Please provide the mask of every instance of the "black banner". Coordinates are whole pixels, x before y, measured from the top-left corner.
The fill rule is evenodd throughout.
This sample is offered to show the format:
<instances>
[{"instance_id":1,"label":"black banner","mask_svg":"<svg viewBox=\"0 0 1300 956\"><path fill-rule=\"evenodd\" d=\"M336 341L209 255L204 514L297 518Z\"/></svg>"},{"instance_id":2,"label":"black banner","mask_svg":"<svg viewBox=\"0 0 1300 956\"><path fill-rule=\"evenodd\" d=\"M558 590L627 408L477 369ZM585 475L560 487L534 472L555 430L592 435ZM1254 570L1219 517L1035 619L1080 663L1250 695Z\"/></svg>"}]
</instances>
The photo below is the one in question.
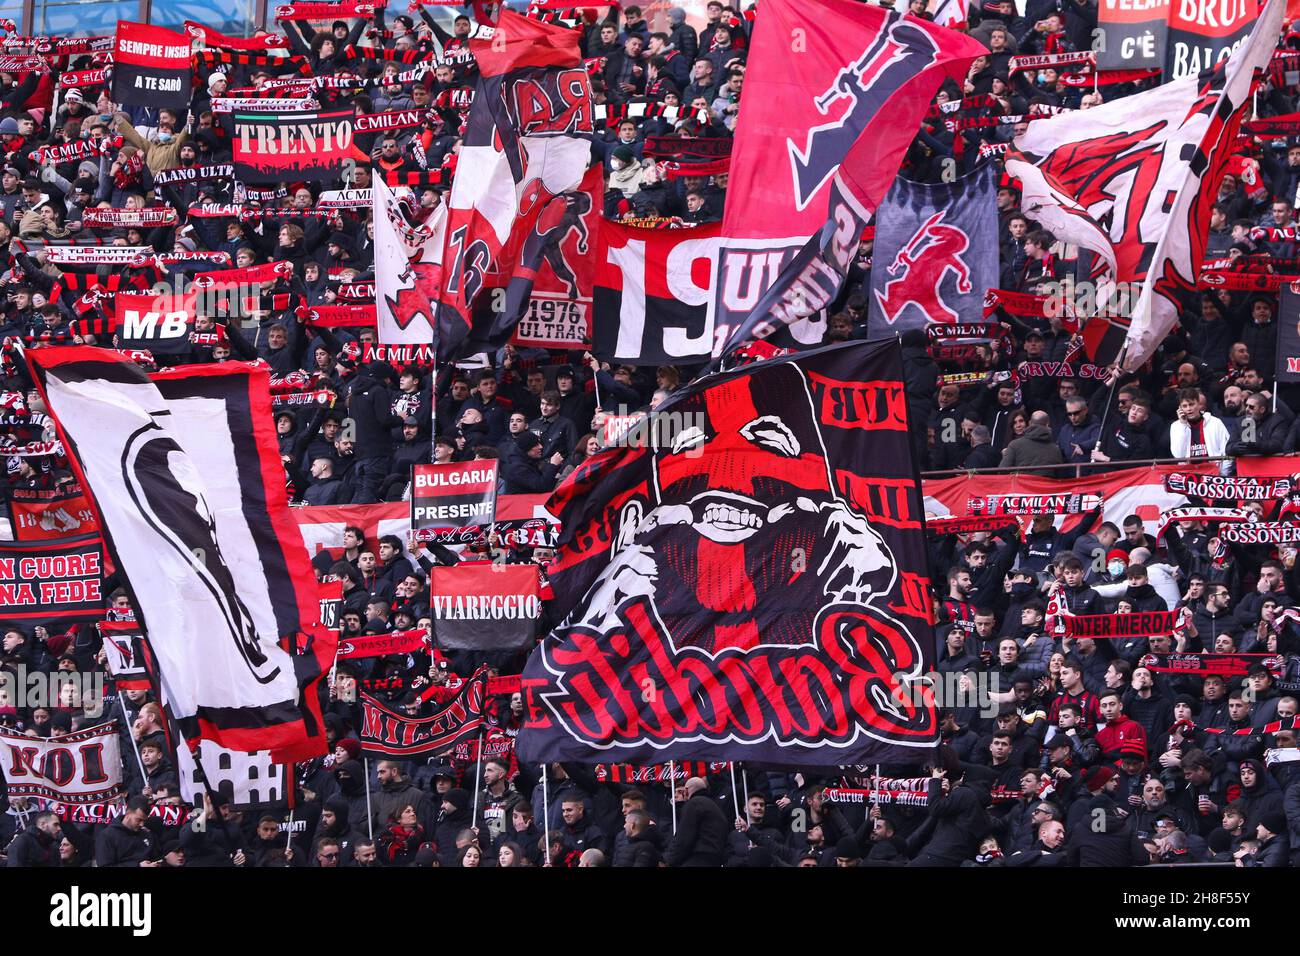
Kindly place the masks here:
<instances>
[{"instance_id":1,"label":"black banner","mask_svg":"<svg viewBox=\"0 0 1300 956\"><path fill-rule=\"evenodd\" d=\"M0 626L22 626L29 634L33 625L50 623L65 626L73 622L98 620L103 618L103 542L97 535L39 541L0 543Z\"/></svg>"},{"instance_id":2,"label":"black banner","mask_svg":"<svg viewBox=\"0 0 1300 956\"><path fill-rule=\"evenodd\" d=\"M354 111L335 109L281 113L236 112L232 114L234 130L232 139L235 179L241 183L253 185L302 180L327 181L338 179L351 152L354 124Z\"/></svg>"},{"instance_id":3,"label":"black banner","mask_svg":"<svg viewBox=\"0 0 1300 956\"><path fill-rule=\"evenodd\" d=\"M510 650L529 647L533 640L541 608L538 567L534 564L499 564L483 562L468 562L457 565L433 568L430 573L430 615L433 619L435 640L437 647L448 650Z\"/></svg>"},{"instance_id":4,"label":"black banner","mask_svg":"<svg viewBox=\"0 0 1300 956\"><path fill-rule=\"evenodd\" d=\"M560 485L546 507L563 525L559 554L547 568L554 594L551 617L562 622L533 653L523 675L526 721L516 745L521 763L560 760L659 763L667 759L742 759L786 765L820 765L917 759L938 740L933 704L894 692L900 676L928 670L929 623L928 580L920 488L911 452L900 345L891 341L831 346L710 376L677 393L658 410L679 417L683 429L675 440L655 449L620 447L589 460Z\"/></svg>"},{"instance_id":5,"label":"black banner","mask_svg":"<svg viewBox=\"0 0 1300 956\"><path fill-rule=\"evenodd\" d=\"M1275 370L1276 378L1279 383L1291 383L1300 382L1300 295L1291 284L1285 284L1280 289L1277 329L1276 363Z\"/></svg>"}]
</instances>

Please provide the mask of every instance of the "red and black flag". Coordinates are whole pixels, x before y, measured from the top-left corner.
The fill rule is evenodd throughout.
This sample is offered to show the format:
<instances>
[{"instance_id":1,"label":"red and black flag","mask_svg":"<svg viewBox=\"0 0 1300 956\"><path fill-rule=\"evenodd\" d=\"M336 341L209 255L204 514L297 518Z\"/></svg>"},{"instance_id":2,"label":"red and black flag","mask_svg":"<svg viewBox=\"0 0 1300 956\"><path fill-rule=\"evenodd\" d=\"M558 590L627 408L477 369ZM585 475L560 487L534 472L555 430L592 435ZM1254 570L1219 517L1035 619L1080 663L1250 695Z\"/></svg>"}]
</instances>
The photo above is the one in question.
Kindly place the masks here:
<instances>
[{"instance_id":1,"label":"red and black flag","mask_svg":"<svg viewBox=\"0 0 1300 956\"><path fill-rule=\"evenodd\" d=\"M822 341L825 323L806 321L835 299L856 256L862 231L887 193L939 85L949 77L960 84L972 59L989 52L972 37L880 7L841 0L822 0L813 18L802 0L765 0L750 49L744 109L737 122L729 191L746 201L727 205L713 315L714 355L725 355L747 341L786 328L799 346Z\"/></svg>"},{"instance_id":2,"label":"red and black flag","mask_svg":"<svg viewBox=\"0 0 1300 956\"><path fill-rule=\"evenodd\" d=\"M521 649L532 645L541 611L539 568L532 563L510 565L481 562L465 562L454 566L433 568L430 573L430 615L433 621L435 642L440 649L488 651Z\"/></svg>"},{"instance_id":3,"label":"red and black flag","mask_svg":"<svg viewBox=\"0 0 1300 956\"><path fill-rule=\"evenodd\" d=\"M457 164L458 171L449 197L437 341L439 360L456 355L471 334L474 302L493 274L511 277L521 260L544 257L548 242L553 246L575 229L574 220L589 210L593 197L582 187L590 162L590 138L594 128L590 81L578 48L578 34L503 10L491 38L469 41L480 71ZM493 310L491 324L499 328L505 313Z\"/></svg>"},{"instance_id":4,"label":"red and black flag","mask_svg":"<svg viewBox=\"0 0 1300 956\"><path fill-rule=\"evenodd\" d=\"M303 180L330 181L341 177L344 162L351 155L355 112L351 108L277 113L237 112L232 114L233 131L232 142L235 179L241 183L251 185Z\"/></svg>"},{"instance_id":5,"label":"red and black flag","mask_svg":"<svg viewBox=\"0 0 1300 956\"><path fill-rule=\"evenodd\" d=\"M926 329L934 324L978 323L983 319L985 290L997 285L999 268L996 196L997 174L994 163L987 163L953 182L921 183L898 177L877 214L873 254L869 314L871 337L887 337L907 329Z\"/></svg>"},{"instance_id":6,"label":"red and black flag","mask_svg":"<svg viewBox=\"0 0 1300 956\"><path fill-rule=\"evenodd\" d=\"M97 534L72 538L57 538L38 542L0 543L0 625L23 627L28 634L34 625L58 625L65 628L74 623L102 618L104 605L103 582L104 576L103 541Z\"/></svg>"},{"instance_id":7,"label":"red and black flag","mask_svg":"<svg viewBox=\"0 0 1300 956\"><path fill-rule=\"evenodd\" d=\"M1122 355L1125 370L1136 370L1152 356L1186 310L1198 307L1197 281L1206 256L1211 210L1233 154L1241 121L1250 103L1255 74L1268 64L1280 29L1285 0L1270 0L1256 21L1250 37L1204 81L1194 74L1086 111L1062 114L1031 124L1007 154L1006 170L1023 184L1022 210L1062 241L1084 247L1104 262L1108 281L1098 283L1098 306L1081 331L1089 357L1098 365L1110 364Z\"/></svg>"},{"instance_id":8,"label":"red and black flag","mask_svg":"<svg viewBox=\"0 0 1300 956\"><path fill-rule=\"evenodd\" d=\"M196 316L194 293L183 297L167 294L151 294L117 293L113 301L114 318L120 347L130 349L147 349L154 354L167 355L187 355L192 347L191 336Z\"/></svg>"},{"instance_id":9,"label":"red and black flag","mask_svg":"<svg viewBox=\"0 0 1300 956\"><path fill-rule=\"evenodd\" d=\"M188 36L161 27L123 21L118 21L113 61L112 98L118 104L139 106L184 108L188 105L191 93L191 42Z\"/></svg>"},{"instance_id":10,"label":"red and black flag","mask_svg":"<svg viewBox=\"0 0 1300 956\"><path fill-rule=\"evenodd\" d=\"M593 353L605 361L643 365L689 365L704 362L711 356L712 340L707 327L708 298L721 232L721 224L711 224L689 229L658 230L638 228L607 220L600 225L595 257L596 271L593 304Z\"/></svg>"},{"instance_id":11,"label":"red and black flag","mask_svg":"<svg viewBox=\"0 0 1300 956\"><path fill-rule=\"evenodd\" d=\"M762 362L697 381L659 408L681 425L675 436L655 447L612 447L589 460L558 488L547 507L563 525L560 551L548 569L554 592L553 617L562 622L532 654L522 680L527 720L517 742L520 762L558 760L654 763L670 759L743 759L783 765L828 765L914 759L935 745L939 734L931 700L898 685L928 669L930 615L921 490L910 446L900 345L894 341L840 345Z\"/></svg>"},{"instance_id":12,"label":"red and black flag","mask_svg":"<svg viewBox=\"0 0 1300 956\"><path fill-rule=\"evenodd\" d=\"M411 527L422 540L464 538L463 530L469 528L483 528L494 521L498 475L498 462L494 460L477 460L469 462L450 464L415 464L411 500Z\"/></svg>"},{"instance_id":13,"label":"red and black flag","mask_svg":"<svg viewBox=\"0 0 1300 956\"><path fill-rule=\"evenodd\" d=\"M481 669L463 683L453 698L430 716L414 718L404 712L395 711L380 701L363 692L359 694L363 709L363 719L358 735L363 751L384 756L404 758L440 754L452 749L459 743L477 735L485 724L484 706L487 699L488 671Z\"/></svg>"}]
</instances>

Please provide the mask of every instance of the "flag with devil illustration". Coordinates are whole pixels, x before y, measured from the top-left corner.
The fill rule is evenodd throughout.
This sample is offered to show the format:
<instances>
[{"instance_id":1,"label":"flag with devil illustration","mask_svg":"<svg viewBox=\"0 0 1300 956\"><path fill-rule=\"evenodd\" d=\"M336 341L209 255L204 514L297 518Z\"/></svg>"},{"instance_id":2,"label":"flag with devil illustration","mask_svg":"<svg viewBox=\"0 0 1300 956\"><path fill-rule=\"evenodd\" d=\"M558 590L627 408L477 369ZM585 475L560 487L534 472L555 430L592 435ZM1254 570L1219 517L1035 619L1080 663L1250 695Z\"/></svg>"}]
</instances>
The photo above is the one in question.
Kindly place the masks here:
<instances>
[{"instance_id":1,"label":"flag with devil illustration","mask_svg":"<svg viewBox=\"0 0 1300 956\"><path fill-rule=\"evenodd\" d=\"M566 760L653 763L670 759L751 760L781 764L828 765L918 759L938 741L933 703L907 682L927 669L928 581L919 484L910 448L900 346L894 340L832 346L703 378L660 407L648 446L609 448L580 467L555 493L547 507L564 525L561 549L550 569L557 627L533 653L522 679L527 720L516 745L520 761Z\"/></svg>"},{"instance_id":2,"label":"flag with devil illustration","mask_svg":"<svg viewBox=\"0 0 1300 956\"><path fill-rule=\"evenodd\" d=\"M503 9L490 38L469 41L480 73L457 163L457 172L449 200L438 323L438 358L453 358L469 337L474 323L474 303L494 272L512 277L520 265L535 272L544 256L547 238L557 241L563 237L541 235L566 216L581 217L585 195L579 188L589 167L593 116L590 81L573 30L538 22ZM531 283L509 289L510 305L494 304L498 328L517 322L527 304ZM512 242L512 237L534 235L533 241ZM549 223L548 211L554 211L556 223Z\"/></svg>"},{"instance_id":3,"label":"flag with devil illustration","mask_svg":"<svg viewBox=\"0 0 1300 956\"><path fill-rule=\"evenodd\" d=\"M953 182L921 183L898 177L877 213L868 324L873 338L887 337L906 329L925 328L934 323L973 323L982 321L984 292L998 284L998 253L995 168L987 163Z\"/></svg>"}]
</instances>

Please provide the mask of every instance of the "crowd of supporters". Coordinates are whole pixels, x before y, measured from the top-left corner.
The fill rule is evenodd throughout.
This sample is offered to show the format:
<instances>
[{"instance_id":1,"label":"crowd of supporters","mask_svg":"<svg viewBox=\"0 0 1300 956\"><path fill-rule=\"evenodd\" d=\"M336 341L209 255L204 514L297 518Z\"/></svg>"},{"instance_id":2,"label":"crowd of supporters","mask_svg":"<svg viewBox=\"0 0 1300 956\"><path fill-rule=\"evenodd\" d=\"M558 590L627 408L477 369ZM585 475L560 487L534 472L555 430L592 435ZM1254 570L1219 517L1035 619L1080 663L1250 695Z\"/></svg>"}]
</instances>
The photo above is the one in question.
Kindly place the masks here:
<instances>
[{"instance_id":1,"label":"crowd of supporters","mask_svg":"<svg viewBox=\"0 0 1300 956\"><path fill-rule=\"evenodd\" d=\"M1157 536L1135 516L1118 527L1093 513L1067 534L1049 514L1027 530L931 538L938 670L993 690L987 706L943 708L943 747L924 767L879 767L882 776L923 778L918 805L834 800L836 787L867 785L874 768L804 772L721 766L693 767L674 780L613 780L577 765L521 766L511 759L362 762L356 687L378 688L412 716L429 712L482 664L516 675L526 656L428 652L340 664L327 713L331 754L295 768L299 807L254 813L208 803L180 824L166 824L156 808L182 802L157 703L141 690L80 699L74 689L42 708L0 699L0 724L41 738L117 718L130 803L113 824L74 823L0 791L0 845L12 866L579 866L1132 865L1192 861L1282 867L1300 859L1300 799L1295 722L1300 685L1299 583L1295 547L1228 545L1204 521L1181 524ZM282 31L317 76L397 74L405 66L355 55L368 44L446 58L420 81L317 93L366 112L433 107L424 127L356 136L356 167L339 183L296 183L245 206L285 208L277 217L187 218L191 206L233 199L228 182L154 184L160 170L230 161L230 115L210 111L212 98L274 78L262 65L197 75L189 112L116 107L104 87L56 92L51 73L0 74L0 265L5 440L23 445L55 434L16 347L113 343L85 305L86 273L142 289L185 268L51 265L44 243L143 245L159 252L227 251L235 268L287 261L293 273L263 282L257 307L245 316L199 314L194 331L221 333L166 364L260 359L286 394L328 392L327 399L277 406L274 423L292 502L312 506L406 500L414 463L499 459L501 494L547 493L603 445L607 416L654 407L699 369L608 365L586 352L505 347L472 368L365 360L374 330L316 327L300 307L338 302L341 286L374 278L374 232L367 208L308 217L322 189L361 188L387 173L445 170L444 184L418 190L424 207L444 202L455 167L464 115L439 94L473 87L470 16L419 13L336 22L328 31L286 22ZM908 403L923 471L1002 468L1079 479L1154 458L1205 459L1296 452L1300 423L1274 382L1278 295L1207 292L1149 366L1130 376L1018 378L1020 362L1086 361L1062 318L993 313L1008 335L941 368L923 334L904 335ZM588 17L580 39L598 97L614 117L593 136L592 160L606 169L605 216L720 221L728 176L670 177L642 151L646 136L732 137L738 119L753 12L713 2L700 29L675 7L655 30L635 5ZM1030 0L1023 15L1003 0L972 7L970 33L989 47L962 85L945 85L936 102L988 93L1011 115L1042 106L1088 109L1159 82L1071 87L1055 69L1010 73L1010 55L1087 49L1098 20L1095 0ZM461 560L549 561L548 549L423 546L349 527L316 574L344 582L343 635L429 628L429 569ZM1295 257L1294 242L1264 243L1256 228L1294 225L1300 144L1258 139L1258 183L1225 178L1211 224L1212 255ZM1020 213L1017 183L1004 178L999 194L1002 289L1048 295L1078 254ZM8 671L102 673L104 652L91 626L60 633L40 627L5 631L0 663ZM1078 614L1187 608L1177 638L1061 639L1044 626L1050 596ZM1008 141L1023 125L948 131L937 121L918 132L903 171L921 181L981 162L980 144ZM1151 673L1143 658L1170 651L1277 654L1281 667L1254 664L1245 678ZM867 339L871 243L867 243L827 322L827 341ZM53 489L73 478L59 456L7 456L6 488ZM178 225L145 229L86 226L86 210L165 205L179 211ZM37 146L122 137L93 160L39 163ZM518 694L494 700L493 725L509 739L523 723ZM1260 113L1294 113L1296 89L1263 87ZM641 103L680 108L622 120L621 107ZM986 371L976 382L943 383L943 372ZM910 0L908 12L929 18L926 0ZM86 55L64 69L94 67Z\"/></svg>"}]
</instances>

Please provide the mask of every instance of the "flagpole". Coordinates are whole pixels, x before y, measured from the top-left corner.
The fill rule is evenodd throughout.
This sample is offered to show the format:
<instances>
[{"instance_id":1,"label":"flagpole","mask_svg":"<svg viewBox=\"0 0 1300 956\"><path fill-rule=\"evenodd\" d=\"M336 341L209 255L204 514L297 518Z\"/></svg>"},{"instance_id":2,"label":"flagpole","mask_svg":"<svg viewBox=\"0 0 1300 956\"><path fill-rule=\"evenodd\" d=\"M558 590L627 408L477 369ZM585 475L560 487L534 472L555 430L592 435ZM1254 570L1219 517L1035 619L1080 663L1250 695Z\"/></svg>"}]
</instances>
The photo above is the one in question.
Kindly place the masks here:
<instances>
[{"instance_id":1,"label":"flagpole","mask_svg":"<svg viewBox=\"0 0 1300 956\"><path fill-rule=\"evenodd\" d=\"M363 758L364 765L365 787L367 817L368 835L370 840L373 841L373 818L371 806L371 792L369 766L369 760L367 756Z\"/></svg>"},{"instance_id":2,"label":"flagpole","mask_svg":"<svg viewBox=\"0 0 1300 956\"><path fill-rule=\"evenodd\" d=\"M549 810L548 787L548 774L547 763L542 764L543 812L544 834L544 861L543 865L549 865L550 861L549 834Z\"/></svg>"},{"instance_id":3,"label":"flagpole","mask_svg":"<svg viewBox=\"0 0 1300 956\"><path fill-rule=\"evenodd\" d=\"M671 760L669 761L670 775L670 800L672 823L672 833L676 833L677 820L676 797L675 762Z\"/></svg>"},{"instance_id":4,"label":"flagpole","mask_svg":"<svg viewBox=\"0 0 1300 956\"><path fill-rule=\"evenodd\" d=\"M729 762L729 770L733 803L733 807L735 811L735 816L737 820L742 819L739 806L736 782L734 761Z\"/></svg>"},{"instance_id":5,"label":"flagpole","mask_svg":"<svg viewBox=\"0 0 1300 956\"><path fill-rule=\"evenodd\" d=\"M481 727L476 754L476 765L475 782L473 798L473 807L471 817L471 826L476 826L481 777L483 744L484 736L484 729Z\"/></svg>"},{"instance_id":6,"label":"flagpole","mask_svg":"<svg viewBox=\"0 0 1300 956\"><path fill-rule=\"evenodd\" d=\"M743 762L740 771L740 776L744 800L744 804L747 811L749 796L746 774L743 768Z\"/></svg>"},{"instance_id":7,"label":"flagpole","mask_svg":"<svg viewBox=\"0 0 1300 956\"><path fill-rule=\"evenodd\" d=\"M131 748L134 755L141 774L143 784L147 786L148 780L146 772L133 734L128 725L127 732L131 742ZM123 692L119 689L117 693L122 710L124 722L127 716L127 708L124 697Z\"/></svg>"},{"instance_id":8,"label":"flagpole","mask_svg":"<svg viewBox=\"0 0 1300 956\"><path fill-rule=\"evenodd\" d=\"M292 847L292 835L293 813L293 808L291 807L289 811L287 828L286 849L287 853L291 853Z\"/></svg>"}]
</instances>

